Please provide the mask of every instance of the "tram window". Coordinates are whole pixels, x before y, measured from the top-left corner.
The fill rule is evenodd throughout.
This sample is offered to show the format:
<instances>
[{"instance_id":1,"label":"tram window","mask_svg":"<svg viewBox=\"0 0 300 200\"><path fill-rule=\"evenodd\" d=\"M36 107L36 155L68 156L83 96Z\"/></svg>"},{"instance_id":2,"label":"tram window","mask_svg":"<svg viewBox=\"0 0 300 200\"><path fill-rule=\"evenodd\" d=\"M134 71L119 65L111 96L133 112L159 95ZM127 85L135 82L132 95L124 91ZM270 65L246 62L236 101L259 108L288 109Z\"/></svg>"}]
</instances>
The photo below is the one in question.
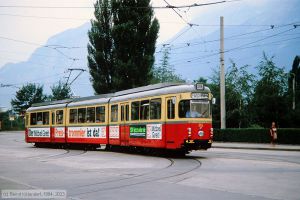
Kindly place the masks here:
<instances>
[{"instance_id":1,"label":"tram window","mask_svg":"<svg viewBox=\"0 0 300 200\"><path fill-rule=\"evenodd\" d=\"M140 119L143 120L149 120L149 116L150 118L149 113L150 115L149 110L149 100L143 100L142 102L141 100L140 113Z\"/></svg>"},{"instance_id":2,"label":"tram window","mask_svg":"<svg viewBox=\"0 0 300 200\"><path fill-rule=\"evenodd\" d=\"M86 108L79 108L78 111L78 123L85 123L86 121Z\"/></svg>"},{"instance_id":3,"label":"tram window","mask_svg":"<svg viewBox=\"0 0 300 200\"><path fill-rule=\"evenodd\" d=\"M131 120L139 120L139 108L140 102L138 101L134 102L132 102L131 105Z\"/></svg>"},{"instance_id":4,"label":"tram window","mask_svg":"<svg viewBox=\"0 0 300 200\"><path fill-rule=\"evenodd\" d=\"M31 113L30 116L30 120L31 124L30 122L31 125L36 125L37 123L36 113Z\"/></svg>"},{"instance_id":5,"label":"tram window","mask_svg":"<svg viewBox=\"0 0 300 200\"><path fill-rule=\"evenodd\" d=\"M43 113L42 112L38 112L37 115L37 120L36 124L38 125L42 125L43 123Z\"/></svg>"},{"instance_id":6,"label":"tram window","mask_svg":"<svg viewBox=\"0 0 300 200\"><path fill-rule=\"evenodd\" d=\"M210 105L208 100L183 100L179 102L179 117L182 118L208 118L210 115Z\"/></svg>"},{"instance_id":7,"label":"tram window","mask_svg":"<svg viewBox=\"0 0 300 200\"><path fill-rule=\"evenodd\" d=\"M161 119L161 99L152 99L150 102L150 119Z\"/></svg>"},{"instance_id":8,"label":"tram window","mask_svg":"<svg viewBox=\"0 0 300 200\"><path fill-rule=\"evenodd\" d=\"M48 125L49 123L49 112L43 112L43 125Z\"/></svg>"},{"instance_id":9,"label":"tram window","mask_svg":"<svg viewBox=\"0 0 300 200\"><path fill-rule=\"evenodd\" d=\"M175 117L175 105L172 100L173 99L171 99L167 101L167 115L168 119L174 119Z\"/></svg>"},{"instance_id":10,"label":"tram window","mask_svg":"<svg viewBox=\"0 0 300 200\"><path fill-rule=\"evenodd\" d=\"M103 106L99 106L101 107L96 107L96 122L105 122L105 107Z\"/></svg>"},{"instance_id":11,"label":"tram window","mask_svg":"<svg viewBox=\"0 0 300 200\"><path fill-rule=\"evenodd\" d=\"M77 123L78 122L77 109L71 109L70 112L69 122L72 123Z\"/></svg>"},{"instance_id":12,"label":"tram window","mask_svg":"<svg viewBox=\"0 0 300 200\"><path fill-rule=\"evenodd\" d=\"M87 123L94 123L95 121L95 107L91 107L87 108Z\"/></svg>"},{"instance_id":13,"label":"tram window","mask_svg":"<svg viewBox=\"0 0 300 200\"><path fill-rule=\"evenodd\" d=\"M111 122L117 122L118 120L118 105L112 105L111 108Z\"/></svg>"},{"instance_id":14,"label":"tram window","mask_svg":"<svg viewBox=\"0 0 300 200\"><path fill-rule=\"evenodd\" d=\"M181 118L190 117L190 100L183 100L179 102L179 117Z\"/></svg>"},{"instance_id":15,"label":"tram window","mask_svg":"<svg viewBox=\"0 0 300 200\"><path fill-rule=\"evenodd\" d=\"M63 110L57 110L56 113L56 124L63 124Z\"/></svg>"}]
</instances>

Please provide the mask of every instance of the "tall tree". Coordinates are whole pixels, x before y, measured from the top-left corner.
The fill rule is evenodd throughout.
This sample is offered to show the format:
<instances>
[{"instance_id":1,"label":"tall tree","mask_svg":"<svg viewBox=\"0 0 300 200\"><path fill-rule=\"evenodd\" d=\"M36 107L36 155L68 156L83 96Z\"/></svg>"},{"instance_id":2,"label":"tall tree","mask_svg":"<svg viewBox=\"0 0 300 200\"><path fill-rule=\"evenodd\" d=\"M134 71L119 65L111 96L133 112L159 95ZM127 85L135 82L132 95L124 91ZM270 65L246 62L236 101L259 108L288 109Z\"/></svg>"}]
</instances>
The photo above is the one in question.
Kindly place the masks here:
<instances>
[{"instance_id":1,"label":"tall tree","mask_svg":"<svg viewBox=\"0 0 300 200\"><path fill-rule=\"evenodd\" d=\"M180 76L175 73L175 69L174 68L169 62L170 48L168 47L166 47L162 49L162 54L163 52L162 58L158 66L154 67L153 72L153 77L151 83L155 83L172 82L186 82Z\"/></svg>"},{"instance_id":2,"label":"tall tree","mask_svg":"<svg viewBox=\"0 0 300 200\"><path fill-rule=\"evenodd\" d=\"M149 84L152 78L152 72L154 60L155 45L159 28L158 20L154 18L153 10L150 5L150 0L98 0L95 4L95 20L91 21L92 27L88 34L90 42L88 45L88 63L90 71L92 84L94 89L97 94L111 92Z\"/></svg>"},{"instance_id":3,"label":"tall tree","mask_svg":"<svg viewBox=\"0 0 300 200\"><path fill-rule=\"evenodd\" d=\"M238 67L235 62L231 60L231 64L227 72L226 77L226 109L228 109L226 114L228 123L228 127L237 127L241 128L242 127L248 126L251 120L251 116L249 113L249 105L252 99L253 91L252 87L254 82L254 75L250 74L247 69L250 66L246 65ZM227 100L228 97L228 102Z\"/></svg>"},{"instance_id":4,"label":"tall tree","mask_svg":"<svg viewBox=\"0 0 300 200\"><path fill-rule=\"evenodd\" d=\"M61 100L70 98L72 95L71 89L69 85L64 83L61 81L59 81L59 82L51 87L52 95L50 95L49 99L53 101L56 100Z\"/></svg>"},{"instance_id":5,"label":"tall tree","mask_svg":"<svg viewBox=\"0 0 300 200\"><path fill-rule=\"evenodd\" d=\"M293 93L295 93L295 102L299 103L300 99L300 56L296 56L294 59L293 63L292 68L289 73L288 91L289 91L290 96L293 96ZM296 91L293 91L293 84L295 84L294 87L295 87L294 90Z\"/></svg>"},{"instance_id":6,"label":"tall tree","mask_svg":"<svg viewBox=\"0 0 300 200\"><path fill-rule=\"evenodd\" d=\"M209 80L207 84L207 85L210 89L213 95L213 96L216 100L216 104L212 106L212 110L213 126L215 128L220 128L220 90L220 76L219 71L217 67L213 68L212 69L212 73L210 78L209 76ZM202 77L198 78L201 79L201 78Z\"/></svg>"},{"instance_id":7,"label":"tall tree","mask_svg":"<svg viewBox=\"0 0 300 200\"><path fill-rule=\"evenodd\" d=\"M150 0L112 0L113 25L112 34L114 43L113 52L116 67L116 75L113 80L116 84L116 88L121 90L144 85L149 84L152 78L152 72L154 61L154 57L156 40L158 36L159 26L158 20L154 16L153 10L150 5Z\"/></svg>"},{"instance_id":8,"label":"tall tree","mask_svg":"<svg viewBox=\"0 0 300 200\"><path fill-rule=\"evenodd\" d=\"M112 16L111 5L110 0L98 0L94 5L95 9L94 14L95 16L95 20L91 20L91 29L88 33L89 40L88 49L88 55L87 57L88 61L88 65L91 77L91 81L96 94L100 94L112 92L116 89L114 84L115 74L115 68L113 56L113 40L111 32L112 32Z\"/></svg>"},{"instance_id":9,"label":"tall tree","mask_svg":"<svg viewBox=\"0 0 300 200\"><path fill-rule=\"evenodd\" d=\"M199 77L198 79L193 81L193 83L198 83L207 84L208 79L207 81L207 79L203 77Z\"/></svg>"},{"instance_id":10,"label":"tall tree","mask_svg":"<svg viewBox=\"0 0 300 200\"><path fill-rule=\"evenodd\" d=\"M263 60L259 63L258 67L258 73L261 79L257 81L254 91L254 97L253 102L254 106L254 110L257 115L256 117L257 123L261 125L266 127L270 126L271 122L274 121L278 123L281 127L286 125L283 118L286 112L287 107L285 94L287 90L287 79L285 74L283 68L277 67L273 61L273 57L269 58L264 52L263 55Z\"/></svg>"},{"instance_id":11,"label":"tall tree","mask_svg":"<svg viewBox=\"0 0 300 200\"><path fill-rule=\"evenodd\" d=\"M248 65L243 66L239 67L231 60L231 64L227 70L225 75L226 105L226 127L248 127L252 118L248 114L249 105L251 100L252 92L251 88L254 80L254 76L248 72ZM213 94L217 101L213 108L213 121L215 127L220 127L220 78L218 69L213 69L213 73L210 79L211 83L208 84Z\"/></svg>"},{"instance_id":12,"label":"tall tree","mask_svg":"<svg viewBox=\"0 0 300 200\"><path fill-rule=\"evenodd\" d=\"M13 108L14 111L22 115L26 110L28 108L34 103L38 103L43 102L46 100L46 96L43 93L43 86L41 86L34 84L30 83L21 87L16 93L16 94L15 98L11 100L11 104Z\"/></svg>"}]
</instances>

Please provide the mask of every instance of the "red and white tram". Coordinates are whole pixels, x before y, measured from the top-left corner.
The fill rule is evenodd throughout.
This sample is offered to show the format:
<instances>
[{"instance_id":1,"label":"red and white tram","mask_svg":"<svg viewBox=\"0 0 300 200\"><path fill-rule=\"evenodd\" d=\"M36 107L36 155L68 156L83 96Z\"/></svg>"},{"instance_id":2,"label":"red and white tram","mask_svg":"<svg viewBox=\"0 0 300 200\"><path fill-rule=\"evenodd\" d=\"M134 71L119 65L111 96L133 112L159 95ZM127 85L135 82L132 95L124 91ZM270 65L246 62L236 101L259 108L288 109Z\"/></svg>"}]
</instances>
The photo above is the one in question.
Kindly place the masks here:
<instances>
[{"instance_id":1,"label":"red and white tram","mask_svg":"<svg viewBox=\"0 0 300 200\"><path fill-rule=\"evenodd\" d=\"M119 146L124 147L147 148L182 150L187 152L192 150L207 149L211 147L213 135L211 106L213 101L212 95L208 87L205 87L201 84L185 84L163 83L136 88L105 95L101 95L89 97L72 99L35 104L26 111L26 129L25 134L26 142L38 144L72 144L93 145L97 146L102 145L109 147Z\"/></svg>"}]
</instances>

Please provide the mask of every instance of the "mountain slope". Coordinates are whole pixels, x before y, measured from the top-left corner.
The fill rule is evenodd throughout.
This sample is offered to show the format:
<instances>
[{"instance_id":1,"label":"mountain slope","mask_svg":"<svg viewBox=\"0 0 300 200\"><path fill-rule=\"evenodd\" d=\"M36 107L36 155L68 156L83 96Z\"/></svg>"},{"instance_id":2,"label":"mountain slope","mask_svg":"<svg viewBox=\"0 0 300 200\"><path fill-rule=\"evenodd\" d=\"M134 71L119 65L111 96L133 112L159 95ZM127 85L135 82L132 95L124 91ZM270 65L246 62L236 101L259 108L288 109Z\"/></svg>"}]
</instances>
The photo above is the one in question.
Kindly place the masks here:
<instances>
[{"instance_id":1,"label":"mountain slope","mask_svg":"<svg viewBox=\"0 0 300 200\"><path fill-rule=\"evenodd\" d=\"M0 96L4 98L0 98L0 105L8 107L10 106L10 101L18 87L30 82L44 85L44 91L49 94L51 90L49 89L53 84L69 75L68 68L80 68L88 70L86 58L87 52L87 48L86 48L88 41L87 32L91 25L87 23L77 28L68 30L52 37L48 40L45 46L37 49L26 62L12 63L7 64L0 69L0 84L12 84L14 87L2 87L0 90ZM74 95L86 96L94 93L89 81L89 73L86 71L75 80L71 87ZM70 82L77 76L78 72L74 70L70 77Z\"/></svg>"},{"instance_id":2,"label":"mountain slope","mask_svg":"<svg viewBox=\"0 0 300 200\"><path fill-rule=\"evenodd\" d=\"M168 41L166 43L171 47L170 62L175 68L177 73L190 80L196 79L200 76L206 77L210 76L212 69L219 66L219 40L220 36L218 23L219 25L220 16L224 16L225 32L225 66L230 66L230 58L240 66L249 64L251 73L257 73L255 68L261 59L264 50L270 56L275 56L274 60L277 65L284 67L288 71L291 67L294 57L299 54L300 34L300 26L296 28L292 25L285 25L295 22L299 22L295 24L300 24L300 13L299 15L300 6L299 2L295 0L289 1L276 1L266 4L245 4L241 3L232 5L212 7L209 12L200 15L193 20L192 23L202 25L209 25L207 26L195 26L183 34L189 28L188 26ZM157 58L161 57L161 53L157 53ZM272 30L271 25L275 25ZM158 46L159 51L162 46Z\"/></svg>"}]
</instances>

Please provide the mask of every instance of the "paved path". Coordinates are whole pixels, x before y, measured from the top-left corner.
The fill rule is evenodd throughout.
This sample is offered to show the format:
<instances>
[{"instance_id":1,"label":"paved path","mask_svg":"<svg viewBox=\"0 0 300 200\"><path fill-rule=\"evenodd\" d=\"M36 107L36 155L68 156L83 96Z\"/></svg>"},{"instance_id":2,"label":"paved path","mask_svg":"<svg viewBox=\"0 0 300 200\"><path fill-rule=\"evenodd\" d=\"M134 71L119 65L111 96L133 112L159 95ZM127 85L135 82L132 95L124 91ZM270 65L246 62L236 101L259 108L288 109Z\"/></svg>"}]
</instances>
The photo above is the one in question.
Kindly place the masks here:
<instances>
[{"instance_id":1,"label":"paved path","mask_svg":"<svg viewBox=\"0 0 300 200\"><path fill-rule=\"evenodd\" d=\"M67 199L77 200L108 199L151 200L156 199L160 200L170 199L174 200L189 199L254 200L260 199L265 200L281 199L288 200L299 200L300 176L300 153L296 151L275 151L251 149L238 149L212 148L207 151L195 151L183 158L154 157L145 155L110 152L101 150L95 151L74 150L69 149L36 148L31 144L25 144L23 132L0 132L0 190L31 190L35 191L46 190L62 190L67 192Z\"/></svg>"},{"instance_id":2,"label":"paved path","mask_svg":"<svg viewBox=\"0 0 300 200\"><path fill-rule=\"evenodd\" d=\"M300 151L300 145L288 145L278 144L274 145L270 144L266 144L248 143L230 143L214 142L212 146L213 148L217 148L236 149L245 149L264 150L269 150L288 151Z\"/></svg>"}]
</instances>

